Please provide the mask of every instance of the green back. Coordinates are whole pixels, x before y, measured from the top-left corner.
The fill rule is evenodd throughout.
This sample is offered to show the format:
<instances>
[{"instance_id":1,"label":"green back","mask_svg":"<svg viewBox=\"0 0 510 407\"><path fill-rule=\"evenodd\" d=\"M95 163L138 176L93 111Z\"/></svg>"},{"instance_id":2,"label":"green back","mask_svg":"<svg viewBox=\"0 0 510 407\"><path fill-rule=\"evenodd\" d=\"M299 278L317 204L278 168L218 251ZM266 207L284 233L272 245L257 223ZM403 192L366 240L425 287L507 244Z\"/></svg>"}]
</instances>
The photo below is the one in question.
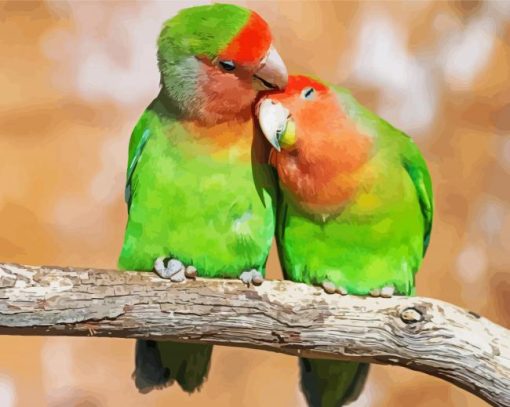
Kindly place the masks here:
<instances>
[{"instance_id":1,"label":"green back","mask_svg":"<svg viewBox=\"0 0 510 407\"><path fill-rule=\"evenodd\" d=\"M433 197L431 177L424 159L421 153L412 138L358 103L349 91L343 88L335 87L340 100L349 115L360 127L370 133L375 135L380 142L381 148L394 149L398 155L397 165L400 164L407 172L413 183L420 205L423 218L424 228L424 255L428 247L429 243L433 217Z\"/></svg>"}]
</instances>

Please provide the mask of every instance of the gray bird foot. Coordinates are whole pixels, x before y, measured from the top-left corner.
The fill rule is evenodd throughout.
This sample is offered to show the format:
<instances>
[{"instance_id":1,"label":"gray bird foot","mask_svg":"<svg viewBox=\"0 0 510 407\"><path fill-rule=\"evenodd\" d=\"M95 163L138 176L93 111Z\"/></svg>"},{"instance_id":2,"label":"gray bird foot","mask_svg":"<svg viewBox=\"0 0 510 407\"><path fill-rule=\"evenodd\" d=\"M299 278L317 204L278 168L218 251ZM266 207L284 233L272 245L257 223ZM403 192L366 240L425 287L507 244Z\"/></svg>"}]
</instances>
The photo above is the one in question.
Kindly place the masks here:
<instances>
[{"instance_id":1,"label":"gray bird foot","mask_svg":"<svg viewBox=\"0 0 510 407\"><path fill-rule=\"evenodd\" d=\"M392 286L385 286L381 288L377 288L370 291L370 295L373 297L377 297L390 298L392 297L396 289Z\"/></svg>"},{"instance_id":2,"label":"gray bird foot","mask_svg":"<svg viewBox=\"0 0 510 407\"><path fill-rule=\"evenodd\" d=\"M240 280L244 283L249 286L251 284L258 286L261 285L264 280L264 278L261 273L257 270L256 269L252 269L252 270L242 272L239 277Z\"/></svg>"},{"instance_id":3,"label":"gray bird foot","mask_svg":"<svg viewBox=\"0 0 510 407\"><path fill-rule=\"evenodd\" d=\"M159 257L154 264L154 270L161 278L168 279L173 282L182 282L187 278L191 279L195 279L197 272L195 267L191 266L185 267L182 262L176 259L171 259L163 257Z\"/></svg>"},{"instance_id":4,"label":"gray bird foot","mask_svg":"<svg viewBox=\"0 0 510 407\"><path fill-rule=\"evenodd\" d=\"M336 293L342 295L347 295L347 291L344 287L338 286L340 287L336 287L333 282L327 281L323 281L325 282L322 282L321 286L327 294L332 294Z\"/></svg>"}]
</instances>

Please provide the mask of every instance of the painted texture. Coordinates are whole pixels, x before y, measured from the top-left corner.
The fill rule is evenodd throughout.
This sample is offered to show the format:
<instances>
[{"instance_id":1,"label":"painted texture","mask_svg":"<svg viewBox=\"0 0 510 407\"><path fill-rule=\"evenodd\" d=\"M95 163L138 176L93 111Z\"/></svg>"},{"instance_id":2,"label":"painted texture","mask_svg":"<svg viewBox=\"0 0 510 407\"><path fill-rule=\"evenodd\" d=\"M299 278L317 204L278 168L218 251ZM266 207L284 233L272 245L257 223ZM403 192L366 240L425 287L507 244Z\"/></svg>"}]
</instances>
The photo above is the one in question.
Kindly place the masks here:
<instances>
[{"instance_id":1,"label":"painted texture","mask_svg":"<svg viewBox=\"0 0 510 407\"><path fill-rule=\"evenodd\" d=\"M273 202L274 189L269 168L262 162L252 162L253 129L253 122L218 125L219 129L207 127L202 135L199 127L179 122L168 113L162 115L156 106L146 112L135 129L135 135L151 132L130 182L133 196L130 200L129 220L119 264L123 269L151 270L155 259L160 256L174 256L189 265L194 265L202 276L238 277L240 271L255 268L265 271L265 264L273 236L275 210ZM214 136L215 132L220 136L218 141Z\"/></svg>"},{"instance_id":2,"label":"painted texture","mask_svg":"<svg viewBox=\"0 0 510 407\"><path fill-rule=\"evenodd\" d=\"M507 2L281 2L243 2L267 19L275 35L275 44L292 72L312 72L327 81L348 87L362 103L413 136L428 161L435 185L436 217L429 251L417 279L417 294L441 299L471 309L508 328L510 324L510 257L510 164L509 119L510 25ZM0 4L0 48L2 55L0 82L0 253L2 260L30 264L51 264L115 268L123 237L127 215L123 197L127 163L126 151L130 134L141 113L157 93L159 82L156 54L156 40L163 21L191 2L13 2ZM76 402L96 406L180 405L191 406L305 406L297 385L298 367L295 357L253 350L217 347L207 385L192 398L177 388L140 396L132 384L133 341L107 338L52 338L3 336L0 375L7 386L0 386L0 400L15 398L15 405L71 405ZM466 392L430 376L393 366L374 366L365 392L357 406L480 407L487 405ZM273 251L267 269L269 278L283 278Z\"/></svg>"},{"instance_id":3,"label":"painted texture","mask_svg":"<svg viewBox=\"0 0 510 407\"><path fill-rule=\"evenodd\" d=\"M281 190L277 221L277 243L285 277L293 281L317 285L331 285L330 290L345 294L368 295L375 290L394 290L397 294L412 295L415 291L415 276L428 245L432 222L433 207L432 188L429 172L417 147L409 137L362 106L345 89L325 86L323 82L304 76L290 76L288 88L283 92L271 92L262 98L258 115L261 127L264 131L265 111L261 106L282 106L290 112L285 124L277 127L286 129L277 135L276 142L266 130L265 135L278 148L271 152L271 161L278 173ZM369 365L302 358L300 362L301 387L311 406L334 407L358 399L366 382ZM279 148L279 139L286 142Z\"/></svg>"},{"instance_id":4,"label":"painted texture","mask_svg":"<svg viewBox=\"0 0 510 407\"><path fill-rule=\"evenodd\" d=\"M148 273L71 268L39 267L0 263L0 294L10 299L0 304L0 333L121 337L148 337L195 341L202 344L226 344L284 353L296 356L359 359L377 363L398 364L427 373L432 373L471 391L497 407L506 407L510 401L510 331L475 314L435 299L412 297L397 297L390 299L333 296L316 287L285 281L273 281L258 287L249 287L236 280L202 279L175 284ZM481 333L473 338L473 332Z\"/></svg>"},{"instance_id":5,"label":"painted texture","mask_svg":"<svg viewBox=\"0 0 510 407\"><path fill-rule=\"evenodd\" d=\"M121 269L152 271L157 258L172 259L185 267L193 266L200 277L239 278L242 272L258 271L264 275L275 226L275 186L270 169L254 135L254 127L250 109L256 95L254 76L271 47L271 34L266 23L248 9L233 5L214 4L185 9L164 23L158 42L158 58L161 75L161 92L145 111L133 131L130 142L125 197L129 211L124 243L118 262ZM134 378L136 387L143 393L176 383L189 393L199 390L209 371L212 346L139 340L136 344Z\"/></svg>"},{"instance_id":6,"label":"painted texture","mask_svg":"<svg viewBox=\"0 0 510 407\"><path fill-rule=\"evenodd\" d=\"M430 176L424 160L412 139L363 107L343 88L325 88L320 82L302 77L292 77L285 92L266 96L288 108L295 127L295 144L274 153L272 160L278 172L283 197L279 206L277 241L282 256L284 273L291 280L317 284L328 281L352 294L367 295L371 290L393 285L398 294L414 294L414 276L420 265L427 246L432 225L433 202ZM310 88L314 89L307 99L303 94Z\"/></svg>"},{"instance_id":7,"label":"painted texture","mask_svg":"<svg viewBox=\"0 0 510 407\"><path fill-rule=\"evenodd\" d=\"M151 270L157 257L168 257L196 267L200 276L238 278L240 271L254 268L264 273L275 227L275 184L260 141L254 137L254 125L250 110L255 94L252 75L271 46L271 35L267 25L260 17L241 6L216 4L185 9L164 24L158 43L158 55L162 87L158 96L145 111L135 127L130 140L125 198L129 209L125 240L119 260L122 269ZM224 53L229 54L235 69L231 72L225 71L216 61ZM228 99L237 93L237 104L231 105Z\"/></svg>"}]
</instances>

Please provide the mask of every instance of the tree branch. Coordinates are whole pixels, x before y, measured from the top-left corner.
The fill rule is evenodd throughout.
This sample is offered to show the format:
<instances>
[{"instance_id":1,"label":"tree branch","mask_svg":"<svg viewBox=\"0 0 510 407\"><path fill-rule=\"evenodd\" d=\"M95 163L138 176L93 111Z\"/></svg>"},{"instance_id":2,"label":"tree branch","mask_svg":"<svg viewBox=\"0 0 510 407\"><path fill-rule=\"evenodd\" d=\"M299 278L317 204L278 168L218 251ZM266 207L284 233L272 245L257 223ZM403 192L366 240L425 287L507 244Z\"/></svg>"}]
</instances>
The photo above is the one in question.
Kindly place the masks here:
<instances>
[{"instance_id":1,"label":"tree branch","mask_svg":"<svg viewBox=\"0 0 510 407\"><path fill-rule=\"evenodd\" d=\"M299 356L399 365L445 379L473 393L495 406L510 406L510 331L473 313L434 299L400 297L385 299L330 295L315 287L284 281L265 282L261 287L247 287L237 280L199 280L182 283L171 283L158 277L153 273L49 267L24 266L0 263L0 335L55 335L166 339L268 350Z\"/></svg>"}]
</instances>

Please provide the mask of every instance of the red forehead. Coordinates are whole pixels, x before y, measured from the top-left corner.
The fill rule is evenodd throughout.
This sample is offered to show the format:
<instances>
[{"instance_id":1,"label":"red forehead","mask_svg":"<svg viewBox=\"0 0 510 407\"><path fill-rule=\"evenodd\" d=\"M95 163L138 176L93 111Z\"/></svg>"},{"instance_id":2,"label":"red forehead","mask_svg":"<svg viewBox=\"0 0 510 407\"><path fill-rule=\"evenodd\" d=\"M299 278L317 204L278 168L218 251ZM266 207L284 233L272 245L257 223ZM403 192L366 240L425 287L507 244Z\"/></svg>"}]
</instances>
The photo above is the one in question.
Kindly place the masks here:
<instances>
[{"instance_id":1,"label":"red forehead","mask_svg":"<svg viewBox=\"0 0 510 407\"><path fill-rule=\"evenodd\" d=\"M245 26L234 38L227 47L221 53L219 58L231 60L240 63L256 63L264 57L272 42L272 36L268 25L256 12L251 12L250 16Z\"/></svg>"},{"instance_id":2,"label":"red forehead","mask_svg":"<svg viewBox=\"0 0 510 407\"><path fill-rule=\"evenodd\" d=\"M322 83L309 77L301 75L290 75L288 78L288 84L284 91L280 91L282 90L266 91L261 93L259 98L270 97L273 99L281 101L293 99L301 94L302 90L309 87L313 87L317 92L325 93L329 93L329 88Z\"/></svg>"},{"instance_id":3,"label":"red forehead","mask_svg":"<svg viewBox=\"0 0 510 407\"><path fill-rule=\"evenodd\" d=\"M309 77L301 75L291 75L288 80L288 84L285 90L285 94L289 94L300 93L304 88L309 87L313 87L317 91L321 92L322 91L326 91L329 89L324 84L313 79Z\"/></svg>"}]
</instances>

